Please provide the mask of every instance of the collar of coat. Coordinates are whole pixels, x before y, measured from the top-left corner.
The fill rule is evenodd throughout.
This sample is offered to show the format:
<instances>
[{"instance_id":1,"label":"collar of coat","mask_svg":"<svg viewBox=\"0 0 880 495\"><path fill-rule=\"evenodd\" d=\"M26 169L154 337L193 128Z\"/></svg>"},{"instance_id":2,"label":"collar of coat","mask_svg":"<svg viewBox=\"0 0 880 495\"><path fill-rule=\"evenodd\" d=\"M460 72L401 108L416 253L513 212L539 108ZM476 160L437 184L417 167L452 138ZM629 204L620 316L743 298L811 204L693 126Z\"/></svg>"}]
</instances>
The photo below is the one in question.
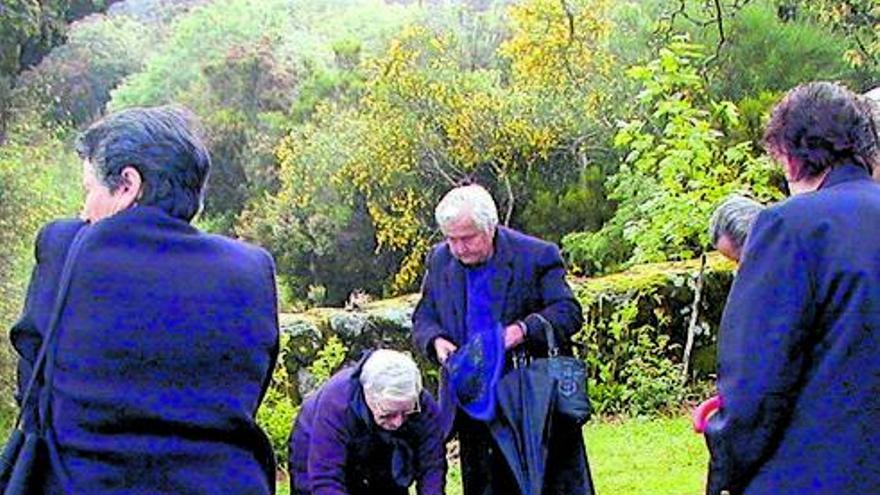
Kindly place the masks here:
<instances>
[{"instance_id":1,"label":"collar of coat","mask_svg":"<svg viewBox=\"0 0 880 495\"><path fill-rule=\"evenodd\" d=\"M858 180L871 180L871 174L864 168L854 164L848 163L846 164L837 166L832 168L829 172L819 189L823 189L828 187L832 187L842 183Z\"/></svg>"}]
</instances>

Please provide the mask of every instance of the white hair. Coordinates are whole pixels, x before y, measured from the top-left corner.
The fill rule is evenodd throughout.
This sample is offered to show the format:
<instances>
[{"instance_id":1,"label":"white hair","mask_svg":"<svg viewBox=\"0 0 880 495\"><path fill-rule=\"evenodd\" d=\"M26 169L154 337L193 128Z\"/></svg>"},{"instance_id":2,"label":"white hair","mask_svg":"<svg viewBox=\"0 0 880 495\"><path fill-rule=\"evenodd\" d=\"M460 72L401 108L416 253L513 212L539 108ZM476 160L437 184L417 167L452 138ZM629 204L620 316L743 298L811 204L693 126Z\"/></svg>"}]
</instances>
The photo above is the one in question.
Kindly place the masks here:
<instances>
[{"instance_id":1,"label":"white hair","mask_svg":"<svg viewBox=\"0 0 880 495\"><path fill-rule=\"evenodd\" d=\"M451 190L441 199L435 210L435 218L440 229L445 232L446 226L458 219L464 214L468 214L477 227L486 232L492 231L498 225L498 216L496 204L488 191L480 185L474 184L458 187Z\"/></svg>"},{"instance_id":2,"label":"white hair","mask_svg":"<svg viewBox=\"0 0 880 495\"><path fill-rule=\"evenodd\" d=\"M414 360L407 354L387 349L380 349L375 351L368 357L361 370L360 381L365 394L380 401L406 401L410 400L417 401L423 388L421 374Z\"/></svg>"}]
</instances>

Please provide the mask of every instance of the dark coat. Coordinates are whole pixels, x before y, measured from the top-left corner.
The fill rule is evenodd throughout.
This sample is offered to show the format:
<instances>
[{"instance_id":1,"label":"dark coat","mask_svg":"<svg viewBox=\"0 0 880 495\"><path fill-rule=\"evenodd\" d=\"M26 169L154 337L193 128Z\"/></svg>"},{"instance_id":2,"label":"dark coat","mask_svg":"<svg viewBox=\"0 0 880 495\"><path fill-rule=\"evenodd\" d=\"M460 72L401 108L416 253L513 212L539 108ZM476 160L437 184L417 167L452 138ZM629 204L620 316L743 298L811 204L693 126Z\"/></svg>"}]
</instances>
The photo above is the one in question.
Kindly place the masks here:
<instances>
[{"instance_id":1,"label":"dark coat","mask_svg":"<svg viewBox=\"0 0 880 495\"><path fill-rule=\"evenodd\" d=\"M359 379L364 359L356 366L339 371L304 402L294 425L289 442L289 464L292 492L316 495L368 495L375 494L396 495L409 493L395 482L392 471L392 462L400 459L393 459L395 446L411 460L409 464L419 495L443 495L445 485L446 463L443 436L438 423L439 408L429 393L423 391L420 400L420 412L409 417L399 429L393 432L387 431L376 425L366 405Z\"/></svg>"},{"instance_id":2,"label":"dark coat","mask_svg":"<svg viewBox=\"0 0 880 495\"><path fill-rule=\"evenodd\" d=\"M565 279L565 268L559 250L555 245L499 225L494 242L494 254L487 262L495 265L497 289L494 293L504 294L503 299L493 301L492 310L496 320L507 325L519 320L527 325L526 347L532 356L547 356L547 347L543 326L536 314L540 314L552 324L557 342L562 343L563 352L569 352L570 337L582 328L583 320L582 310ZM441 242L433 248L427 263L428 268L422 285L422 296L413 315L413 339L416 346L436 363L433 339L442 336L460 347L466 340L466 269L452 254L446 242ZM586 493L584 483L591 485L580 428L559 423L551 432L550 450L546 476L548 486L564 486L568 494ZM456 415L456 407L448 397L445 384L441 382L441 403L444 431L450 432ZM465 443L486 443L482 440L475 437L489 434L461 435L462 448L471 451ZM481 430L468 427L469 432ZM474 452L475 459L482 455Z\"/></svg>"},{"instance_id":3,"label":"dark coat","mask_svg":"<svg viewBox=\"0 0 880 495\"><path fill-rule=\"evenodd\" d=\"M38 413L47 423L46 440L50 461L45 493L159 494L265 494L274 493L274 459L268 439L256 424L254 415L267 387L279 347L273 261L266 251L237 241L206 234L154 207L133 207L88 227L79 221L57 221L41 229L36 246L36 262L22 318L12 329L12 342L20 355L19 384L27 380L48 322L61 269L73 234L82 227L81 250L73 268L69 293L45 370L49 382L39 390L39 412L31 408L26 417L27 429L36 428Z\"/></svg>"},{"instance_id":4,"label":"dark coat","mask_svg":"<svg viewBox=\"0 0 880 495\"><path fill-rule=\"evenodd\" d=\"M494 254L488 262L496 265L500 287L505 299L494 302L493 313L504 326L518 320L524 321L528 328L527 341L538 352L543 348L546 354L546 345L542 324L532 313L540 313L552 324L560 341L565 342L582 327L583 319L581 308L565 279L565 268L559 250L555 245L499 225L496 233ZM413 315L413 338L416 346L428 356L435 360L433 340L440 335L459 346L466 340L465 318L465 268L452 254L446 241L434 246L428 260L428 270L423 283L422 296Z\"/></svg>"},{"instance_id":5,"label":"dark coat","mask_svg":"<svg viewBox=\"0 0 880 495\"><path fill-rule=\"evenodd\" d=\"M819 190L790 198L760 214L753 228L723 316L719 346L719 390L724 407L711 418L705 435L712 455L707 492L714 495L727 488L732 494L829 495L876 493L880 484L880 248L880 186L873 183L867 172L853 165L833 169Z\"/></svg>"}]
</instances>

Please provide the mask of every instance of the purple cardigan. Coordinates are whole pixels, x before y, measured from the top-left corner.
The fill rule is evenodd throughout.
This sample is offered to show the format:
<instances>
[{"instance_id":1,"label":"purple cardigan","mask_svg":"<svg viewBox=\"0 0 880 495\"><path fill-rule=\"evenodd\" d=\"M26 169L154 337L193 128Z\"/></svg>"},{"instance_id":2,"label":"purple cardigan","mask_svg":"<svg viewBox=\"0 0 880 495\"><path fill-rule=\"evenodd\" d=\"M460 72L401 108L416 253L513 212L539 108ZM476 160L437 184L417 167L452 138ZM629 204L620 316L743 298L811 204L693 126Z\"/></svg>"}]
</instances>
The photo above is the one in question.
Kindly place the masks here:
<instances>
[{"instance_id":1,"label":"purple cardigan","mask_svg":"<svg viewBox=\"0 0 880 495\"><path fill-rule=\"evenodd\" d=\"M45 332L65 254L76 230L85 229L72 273L69 293L45 370L50 381L38 391L39 407L26 408L26 428L36 429L39 416L47 423L46 439L49 461L45 493L160 494L274 494L274 461L269 441L255 422L255 412L265 392L277 354L278 336L273 261L264 250L225 238L206 234L154 207L128 209L91 226L73 220L53 222L42 229L36 245L36 263L22 317L12 330L12 342L20 355L19 384L26 381Z\"/></svg>"},{"instance_id":2,"label":"purple cardigan","mask_svg":"<svg viewBox=\"0 0 880 495\"><path fill-rule=\"evenodd\" d=\"M292 493L309 493L313 495L406 494L406 488L400 486L400 482L408 484L406 480L395 482L395 474L408 469L393 470L392 465L402 468L401 464L408 464L410 478L417 483L417 494L422 495L440 495L444 494L446 465L443 436L438 423L439 408L429 393L423 392L420 400L421 412L410 417L398 431L387 432L375 424L365 404L359 378L364 358L358 365L341 370L304 402L294 425L290 440L289 464Z\"/></svg>"}]
</instances>

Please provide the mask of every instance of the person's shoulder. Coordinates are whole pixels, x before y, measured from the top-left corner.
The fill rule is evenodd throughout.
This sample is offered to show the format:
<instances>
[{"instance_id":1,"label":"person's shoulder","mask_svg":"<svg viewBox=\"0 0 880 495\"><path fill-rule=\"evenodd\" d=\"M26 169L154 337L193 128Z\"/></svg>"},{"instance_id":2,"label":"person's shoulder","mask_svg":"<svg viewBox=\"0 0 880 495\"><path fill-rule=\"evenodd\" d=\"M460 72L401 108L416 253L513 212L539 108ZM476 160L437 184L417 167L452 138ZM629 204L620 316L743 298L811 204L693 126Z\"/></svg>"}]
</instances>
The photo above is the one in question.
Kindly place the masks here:
<instances>
[{"instance_id":1,"label":"person's shoulder","mask_svg":"<svg viewBox=\"0 0 880 495\"><path fill-rule=\"evenodd\" d=\"M50 221L42 226L38 234L38 239L52 240L58 238L73 238L80 229L87 224L82 220L75 218L64 218Z\"/></svg>"},{"instance_id":2,"label":"person's shoulder","mask_svg":"<svg viewBox=\"0 0 880 495\"><path fill-rule=\"evenodd\" d=\"M274 260L269 251L262 247L245 241L218 234L205 233L201 233L203 242L213 245L217 250L225 252L237 258L250 261L254 263L267 264L274 269Z\"/></svg>"},{"instance_id":3,"label":"person's shoulder","mask_svg":"<svg viewBox=\"0 0 880 495\"><path fill-rule=\"evenodd\" d=\"M768 207L758 216L772 217L787 224L798 225L807 225L823 223L834 214L852 212L869 206L880 207L880 186L870 181L855 181L843 185L843 187L825 188L793 196Z\"/></svg>"},{"instance_id":4,"label":"person's shoulder","mask_svg":"<svg viewBox=\"0 0 880 495\"><path fill-rule=\"evenodd\" d=\"M65 251L79 230L87 225L83 220L72 218L65 218L51 221L43 225L38 232L36 238L36 247L38 253L48 253L53 251L53 248Z\"/></svg>"},{"instance_id":5,"label":"person's shoulder","mask_svg":"<svg viewBox=\"0 0 880 495\"><path fill-rule=\"evenodd\" d=\"M447 262L453 257L447 241L443 240L442 241L435 243L431 248L429 252L428 261L431 264L441 264Z\"/></svg>"},{"instance_id":6,"label":"person's shoulder","mask_svg":"<svg viewBox=\"0 0 880 495\"><path fill-rule=\"evenodd\" d=\"M499 234L506 237L509 242L515 245L521 245L539 249L543 249L555 247L553 243L511 228L503 226L498 226Z\"/></svg>"},{"instance_id":7,"label":"person's shoulder","mask_svg":"<svg viewBox=\"0 0 880 495\"><path fill-rule=\"evenodd\" d=\"M510 228L499 226L499 236L503 238L507 246L507 250L515 257L524 257L530 262L554 262L559 256L559 249L555 244Z\"/></svg>"}]
</instances>

